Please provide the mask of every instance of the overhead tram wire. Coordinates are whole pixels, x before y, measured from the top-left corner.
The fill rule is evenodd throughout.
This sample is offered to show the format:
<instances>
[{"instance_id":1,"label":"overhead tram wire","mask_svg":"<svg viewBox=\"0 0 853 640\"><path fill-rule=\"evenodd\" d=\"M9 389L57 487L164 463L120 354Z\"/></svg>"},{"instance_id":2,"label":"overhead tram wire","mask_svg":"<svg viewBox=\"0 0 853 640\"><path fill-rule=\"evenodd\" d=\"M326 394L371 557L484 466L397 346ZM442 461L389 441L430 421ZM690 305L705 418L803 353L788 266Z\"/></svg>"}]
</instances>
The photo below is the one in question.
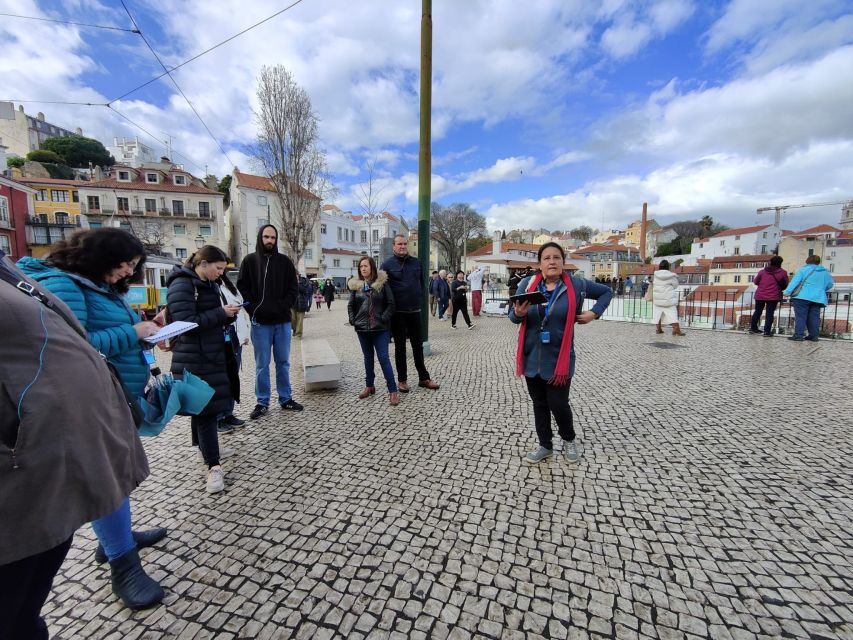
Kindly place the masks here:
<instances>
[{"instance_id":1,"label":"overhead tram wire","mask_svg":"<svg viewBox=\"0 0 853 640\"><path fill-rule=\"evenodd\" d=\"M218 139L212 132L192 103L178 84L171 72L162 61L145 36L139 29L139 26L131 14L124 0L120 0L122 5L138 33L154 57L164 70L178 91L188 104L211 138L217 145L225 158L231 167L236 166L230 158L222 145Z\"/></svg>"},{"instance_id":2,"label":"overhead tram wire","mask_svg":"<svg viewBox=\"0 0 853 640\"><path fill-rule=\"evenodd\" d=\"M192 57L165 71L161 74L134 88L114 99L110 102L115 102L121 100L131 94L155 82L170 73L177 70L225 44L287 11L304 1L305 0L295 0L292 4L237 33Z\"/></svg>"},{"instance_id":3,"label":"overhead tram wire","mask_svg":"<svg viewBox=\"0 0 853 640\"><path fill-rule=\"evenodd\" d=\"M13 102L21 104L31 103L32 104L45 104L66 105L89 106L107 106L107 103L76 102L70 101L60 101L38 100L29 100L7 99L0 99L0 102Z\"/></svg>"},{"instance_id":4,"label":"overhead tram wire","mask_svg":"<svg viewBox=\"0 0 853 640\"><path fill-rule=\"evenodd\" d=\"M51 22L92 28L112 30L134 33L140 33L135 29L130 29L112 26L100 25L63 20L32 16L28 16L6 13L0 13L0 16L10 17L14 18L32 20Z\"/></svg>"}]
</instances>

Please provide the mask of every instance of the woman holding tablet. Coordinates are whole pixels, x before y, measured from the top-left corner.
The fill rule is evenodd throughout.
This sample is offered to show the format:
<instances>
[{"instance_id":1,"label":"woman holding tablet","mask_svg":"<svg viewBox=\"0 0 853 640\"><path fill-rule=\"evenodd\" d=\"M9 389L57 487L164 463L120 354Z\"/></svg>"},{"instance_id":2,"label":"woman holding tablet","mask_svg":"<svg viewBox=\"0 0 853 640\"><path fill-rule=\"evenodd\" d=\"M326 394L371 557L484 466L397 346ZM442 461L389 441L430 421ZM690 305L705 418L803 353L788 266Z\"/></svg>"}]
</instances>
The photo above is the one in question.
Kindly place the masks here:
<instances>
[{"instance_id":1,"label":"woman holding tablet","mask_svg":"<svg viewBox=\"0 0 853 640\"><path fill-rule=\"evenodd\" d=\"M551 413L556 420L559 434L563 442L563 453L568 461L575 462L579 459L569 398L570 385L575 366L574 337L574 325L588 323L600 317L609 304L613 294L609 287L587 280L571 276L564 271L565 253L562 247L554 241L541 245L538 252L539 272L527 277L519 283L518 292L523 298L516 297L509 315L510 320L520 326L516 358L516 375L524 376L532 402L539 448L526 456L526 462L537 463L553 455L553 434L551 426ZM591 310L583 311L584 298L592 298L598 301Z\"/></svg>"}]
</instances>

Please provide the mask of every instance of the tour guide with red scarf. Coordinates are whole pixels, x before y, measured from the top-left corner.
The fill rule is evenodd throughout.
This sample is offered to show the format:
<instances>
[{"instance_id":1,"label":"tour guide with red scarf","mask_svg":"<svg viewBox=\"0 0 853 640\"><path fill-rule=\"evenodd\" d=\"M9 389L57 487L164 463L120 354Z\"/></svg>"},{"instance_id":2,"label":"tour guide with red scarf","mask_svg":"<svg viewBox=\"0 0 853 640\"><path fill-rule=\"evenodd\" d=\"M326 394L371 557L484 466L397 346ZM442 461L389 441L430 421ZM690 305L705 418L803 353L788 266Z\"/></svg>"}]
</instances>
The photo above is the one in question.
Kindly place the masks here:
<instances>
[{"instance_id":1,"label":"tour guide with red scarf","mask_svg":"<svg viewBox=\"0 0 853 640\"><path fill-rule=\"evenodd\" d=\"M573 277L564 272L565 252L557 243L550 242L540 246L538 254L539 272L520 281L518 292L541 291L548 301L542 304L515 303L509 314L510 321L520 325L516 359L516 375L524 376L533 404L535 424L540 447L527 455L525 461L537 463L553 455L553 434L551 426L551 413L554 417L563 443L563 453L568 461L575 462L579 459L569 398L570 385L575 366L574 338L574 324L586 324L600 317L612 299L612 290L608 287L591 281ZM582 311L584 298L596 299L596 303L591 310Z\"/></svg>"}]
</instances>

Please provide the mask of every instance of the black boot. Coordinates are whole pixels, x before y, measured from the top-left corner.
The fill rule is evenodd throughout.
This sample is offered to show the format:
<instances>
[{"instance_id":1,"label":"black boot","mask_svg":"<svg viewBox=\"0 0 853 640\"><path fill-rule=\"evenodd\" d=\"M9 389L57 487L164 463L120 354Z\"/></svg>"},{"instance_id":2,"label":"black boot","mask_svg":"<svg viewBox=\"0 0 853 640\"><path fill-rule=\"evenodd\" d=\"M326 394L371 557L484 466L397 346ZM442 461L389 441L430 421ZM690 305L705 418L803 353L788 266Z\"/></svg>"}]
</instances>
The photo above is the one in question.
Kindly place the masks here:
<instances>
[{"instance_id":1,"label":"black boot","mask_svg":"<svg viewBox=\"0 0 853 640\"><path fill-rule=\"evenodd\" d=\"M133 531L132 534L138 550L152 546L167 536L168 529L159 527L143 531ZM102 545L99 543L94 556L96 563L101 564L106 563L108 559Z\"/></svg>"},{"instance_id":2,"label":"black boot","mask_svg":"<svg viewBox=\"0 0 853 640\"><path fill-rule=\"evenodd\" d=\"M146 574L141 564L137 549L133 549L110 563L112 578L111 582L113 591L122 601L126 607L135 610L150 608L161 602L165 594L160 585Z\"/></svg>"}]
</instances>

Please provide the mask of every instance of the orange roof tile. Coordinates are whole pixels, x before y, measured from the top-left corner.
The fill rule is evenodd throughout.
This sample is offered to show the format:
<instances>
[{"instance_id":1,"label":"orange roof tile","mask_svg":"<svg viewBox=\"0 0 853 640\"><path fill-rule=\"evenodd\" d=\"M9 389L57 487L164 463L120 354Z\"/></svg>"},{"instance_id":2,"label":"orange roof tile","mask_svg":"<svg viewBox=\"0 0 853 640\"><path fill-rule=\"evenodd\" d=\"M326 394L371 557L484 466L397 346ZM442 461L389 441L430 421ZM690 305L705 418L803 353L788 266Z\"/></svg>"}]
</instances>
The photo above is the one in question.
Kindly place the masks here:
<instances>
[{"instance_id":1,"label":"orange roof tile","mask_svg":"<svg viewBox=\"0 0 853 640\"><path fill-rule=\"evenodd\" d=\"M269 178L241 172L235 170L235 175L239 185L258 190L274 192L275 190ZM319 197L297 184L295 189L305 197L313 199L320 200Z\"/></svg>"},{"instance_id":2,"label":"orange roof tile","mask_svg":"<svg viewBox=\"0 0 853 640\"><path fill-rule=\"evenodd\" d=\"M773 226L770 224L766 224L764 225L759 225L747 227L731 229L720 232L711 237L714 238L724 237L728 236L748 234L763 230Z\"/></svg>"},{"instance_id":3,"label":"orange roof tile","mask_svg":"<svg viewBox=\"0 0 853 640\"><path fill-rule=\"evenodd\" d=\"M360 256L365 254L348 249L338 248L323 248L320 252L326 254L347 255L351 255Z\"/></svg>"},{"instance_id":4,"label":"orange roof tile","mask_svg":"<svg viewBox=\"0 0 853 640\"><path fill-rule=\"evenodd\" d=\"M59 179L49 178L25 177L22 177L15 179L19 182L31 185L43 184L52 185L78 186L87 186L93 184L91 181Z\"/></svg>"}]
</instances>

